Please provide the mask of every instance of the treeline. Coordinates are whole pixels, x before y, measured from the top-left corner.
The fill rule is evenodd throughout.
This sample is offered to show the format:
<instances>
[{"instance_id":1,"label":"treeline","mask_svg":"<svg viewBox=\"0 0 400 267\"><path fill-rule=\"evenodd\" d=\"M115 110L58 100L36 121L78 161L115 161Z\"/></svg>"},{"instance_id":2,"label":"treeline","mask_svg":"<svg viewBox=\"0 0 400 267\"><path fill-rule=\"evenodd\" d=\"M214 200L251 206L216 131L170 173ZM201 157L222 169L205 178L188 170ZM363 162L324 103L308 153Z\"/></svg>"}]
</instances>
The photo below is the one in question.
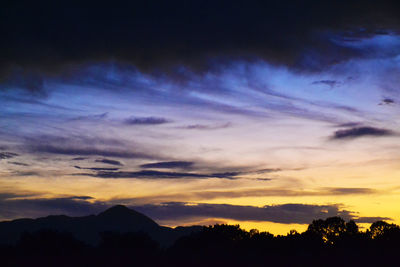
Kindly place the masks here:
<instances>
[{"instance_id":1,"label":"treeline","mask_svg":"<svg viewBox=\"0 0 400 267\"><path fill-rule=\"evenodd\" d=\"M101 242L95 246L91 246L79 241L70 234L46 230L32 233L24 233L16 245L1 247L0 266L89 266L222 266L400 266L400 226L380 221L373 223L367 231L360 231L355 221L346 222L339 217L333 217L325 220L316 220L311 223L306 231L302 233L291 231L286 235L275 236L267 232L260 232L256 230L245 231L237 225L217 225L205 227L199 232L180 238L170 247L164 248L143 233L121 233L105 232L101 233Z\"/></svg>"}]
</instances>

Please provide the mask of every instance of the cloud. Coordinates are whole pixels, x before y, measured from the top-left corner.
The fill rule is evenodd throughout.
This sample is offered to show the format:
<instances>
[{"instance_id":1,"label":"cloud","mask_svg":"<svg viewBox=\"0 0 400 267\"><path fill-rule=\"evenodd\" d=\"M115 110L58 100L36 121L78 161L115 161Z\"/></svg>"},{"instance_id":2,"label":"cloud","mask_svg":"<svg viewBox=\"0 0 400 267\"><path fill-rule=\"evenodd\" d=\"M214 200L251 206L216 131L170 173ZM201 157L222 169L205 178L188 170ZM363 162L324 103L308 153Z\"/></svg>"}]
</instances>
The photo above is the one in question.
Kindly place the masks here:
<instances>
[{"instance_id":1,"label":"cloud","mask_svg":"<svg viewBox=\"0 0 400 267\"><path fill-rule=\"evenodd\" d=\"M164 168L168 169L179 168L184 168L182 169L190 168L194 163L195 162L185 161L169 161L165 162L160 162L144 164L140 165L141 168Z\"/></svg>"},{"instance_id":2,"label":"cloud","mask_svg":"<svg viewBox=\"0 0 400 267\"><path fill-rule=\"evenodd\" d=\"M390 98L384 98L379 105L391 105L396 103L396 101L394 99Z\"/></svg>"},{"instance_id":3,"label":"cloud","mask_svg":"<svg viewBox=\"0 0 400 267\"><path fill-rule=\"evenodd\" d=\"M10 161L7 163L19 166L31 166L29 164L18 162L10 162Z\"/></svg>"},{"instance_id":4,"label":"cloud","mask_svg":"<svg viewBox=\"0 0 400 267\"><path fill-rule=\"evenodd\" d=\"M335 131L333 136L330 138L333 140L345 140L358 138L363 137L381 137L392 136L395 134L390 130L381 128L369 127L357 127L353 128Z\"/></svg>"},{"instance_id":5,"label":"cloud","mask_svg":"<svg viewBox=\"0 0 400 267\"><path fill-rule=\"evenodd\" d=\"M268 205L262 207L237 205L198 203L172 202L156 205L152 204L140 205L131 205L130 207L160 222L165 221L173 221L178 225L188 219L200 221L206 219L229 219L243 221L271 222L288 224L292 223L301 224L306 224L310 223L315 219L336 216L340 216L346 220L352 219L364 223L370 223L379 220L391 220L391 218L383 217L363 217L357 216L355 212L346 210L339 204L325 205L297 204ZM89 196L74 196L50 198L44 198L36 195L28 194L22 194L0 193L0 220L22 218L34 218L52 215L87 216L93 214L98 214L116 203L113 202L103 202L97 201Z\"/></svg>"},{"instance_id":6,"label":"cloud","mask_svg":"<svg viewBox=\"0 0 400 267\"><path fill-rule=\"evenodd\" d=\"M74 166L75 168L80 169L88 170L99 171L116 171L120 169L118 168L107 168L91 167L87 168L87 167Z\"/></svg>"},{"instance_id":7,"label":"cloud","mask_svg":"<svg viewBox=\"0 0 400 267\"><path fill-rule=\"evenodd\" d=\"M252 197L288 197L331 196L363 195L370 195L379 193L379 191L369 188L318 188L314 190L293 190L282 188L269 188L257 188L233 190L217 190L219 191L212 190L192 191L169 194L160 194L153 196L120 200L129 203L133 202L136 203L158 203L175 201L179 201L183 199L187 201L208 201L216 199L228 199Z\"/></svg>"},{"instance_id":8,"label":"cloud","mask_svg":"<svg viewBox=\"0 0 400 267\"><path fill-rule=\"evenodd\" d=\"M76 157L71 160L75 161L81 161L87 159L86 157Z\"/></svg>"},{"instance_id":9,"label":"cloud","mask_svg":"<svg viewBox=\"0 0 400 267\"><path fill-rule=\"evenodd\" d=\"M3 64L0 68L0 81L3 81L0 84L0 91L3 90L13 88L20 88L24 89L28 91L33 95L42 97L47 96L47 92L44 89L44 83L43 74L38 72L34 70L24 70L20 68L15 69L15 68L10 71L5 72L1 67L10 67L8 66L3 66Z\"/></svg>"},{"instance_id":10,"label":"cloud","mask_svg":"<svg viewBox=\"0 0 400 267\"><path fill-rule=\"evenodd\" d=\"M180 127L178 127L182 129L195 130L211 130L222 129L230 127L232 124L230 122L220 125L212 125L194 124Z\"/></svg>"},{"instance_id":11,"label":"cloud","mask_svg":"<svg viewBox=\"0 0 400 267\"><path fill-rule=\"evenodd\" d=\"M255 189L250 189L231 191L210 191L196 192L190 193L194 196L200 197L202 199L228 198L247 197L257 197L276 196L287 197L294 196L292 197L313 196L324 196L347 195L355 195L374 194L378 191L370 188L321 188L314 190L293 190L278 188L257 188Z\"/></svg>"},{"instance_id":12,"label":"cloud","mask_svg":"<svg viewBox=\"0 0 400 267\"><path fill-rule=\"evenodd\" d=\"M358 127L362 125L360 122L347 122L349 123L344 123L336 125L336 127L343 128L350 128L348 127L354 128Z\"/></svg>"},{"instance_id":13,"label":"cloud","mask_svg":"<svg viewBox=\"0 0 400 267\"><path fill-rule=\"evenodd\" d=\"M333 80L321 80L319 81L315 81L311 84L317 85L321 84L329 86L331 88L332 88L338 85L339 84L341 84L337 81Z\"/></svg>"},{"instance_id":14,"label":"cloud","mask_svg":"<svg viewBox=\"0 0 400 267\"><path fill-rule=\"evenodd\" d=\"M184 178L199 179L215 178L226 179L236 179L235 177L241 173L235 172L215 173L207 174L203 174L183 172L166 172L150 170L144 170L142 171L131 172L127 171L120 171L116 172L100 171L95 174L88 174L83 173L77 175L84 175L102 178L116 179L119 178L135 178L156 179L180 179Z\"/></svg>"},{"instance_id":15,"label":"cloud","mask_svg":"<svg viewBox=\"0 0 400 267\"><path fill-rule=\"evenodd\" d=\"M52 215L84 216L98 213L104 210L110 206L102 202L94 201L93 203L91 196L74 196L54 198L42 198L38 196L11 194L0 194L0 220L4 220L20 218L34 218Z\"/></svg>"},{"instance_id":16,"label":"cloud","mask_svg":"<svg viewBox=\"0 0 400 267\"><path fill-rule=\"evenodd\" d=\"M249 173L255 173L260 174L265 173L280 172L283 170L279 168L264 168L266 169L262 169L254 171L249 171Z\"/></svg>"},{"instance_id":17,"label":"cloud","mask_svg":"<svg viewBox=\"0 0 400 267\"><path fill-rule=\"evenodd\" d=\"M305 70L317 70L349 58L365 56L365 47L350 46L345 44L350 42L335 42L332 35L339 34L355 41L376 34L384 34L381 29L399 29L399 5L393 1L368 1L362 4L355 0L318 3L314 1L252 1L244 3L236 1L200 2L185 4L181 1L157 1L152 4L117 1L113 5L113 13L105 2L90 6L93 12L84 12L83 8L72 8L68 10L69 16L65 16L64 4L34 3L26 0L19 4L11 3L5 7L6 16L1 17L4 41L1 45L0 79L9 86L28 88L32 92L40 91L44 87L43 74L53 76L62 70L65 77L77 67L91 62L110 61L125 62L145 71L174 70L176 65L185 65L197 70L212 67L213 63L228 64L232 59L250 60L260 59Z\"/></svg>"},{"instance_id":18,"label":"cloud","mask_svg":"<svg viewBox=\"0 0 400 267\"><path fill-rule=\"evenodd\" d=\"M81 116L72 118L71 120L75 121L84 120L101 120L107 118L108 114L108 112L106 112L104 113L92 115Z\"/></svg>"},{"instance_id":19,"label":"cloud","mask_svg":"<svg viewBox=\"0 0 400 267\"><path fill-rule=\"evenodd\" d=\"M170 121L164 118L156 117L132 117L125 120L124 123L128 125L155 125L169 123Z\"/></svg>"},{"instance_id":20,"label":"cloud","mask_svg":"<svg viewBox=\"0 0 400 267\"><path fill-rule=\"evenodd\" d=\"M17 96L10 95L4 94L6 95L2 95L1 101L2 99L5 103L10 102L14 104L21 104L34 105L46 108L53 109L60 111L72 111L75 109L70 108L60 105L45 103L45 101L41 101L36 98L37 97L33 97L30 95L25 95L17 94ZM38 96L43 96L43 94L38 94L40 95L35 95ZM1 86L0 84L0 88L1 90Z\"/></svg>"},{"instance_id":21,"label":"cloud","mask_svg":"<svg viewBox=\"0 0 400 267\"><path fill-rule=\"evenodd\" d=\"M38 172L32 171L14 171L16 172L12 172L11 175L16 176L24 177L27 176L38 176L42 175Z\"/></svg>"},{"instance_id":22,"label":"cloud","mask_svg":"<svg viewBox=\"0 0 400 267\"><path fill-rule=\"evenodd\" d=\"M105 148L103 149L92 147L73 147L67 146L69 147L59 146L50 144L48 145L44 144L42 145L30 145L28 150L32 153L45 153L65 155L78 156L103 156L107 157L128 158L153 159L157 157L149 154L137 152L137 153L126 150L109 149Z\"/></svg>"},{"instance_id":23,"label":"cloud","mask_svg":"<svg viewBox=\"0 0 400 267\"><path fill-rule=\"evenodd\" d=\"M366 194L373 194L377 192L376 190L369 188L327 188L326 191L327 194L336 195L349 195Z\"/></svg>"},{"instance_id":24,"label":"cloud","mask_svg":"<svg viewBox=\"0 0 400 267\"><path fill-rule=\"evenodd\" d=\"M130 140L119 139L115 138L94 137L90 137L84 134L78 135L71 134L65 137L54 135L44 135L28 137L25 137L20 149L31 154L49 154L73 156L72 160L79 161L87 159L90 156L125 158L139 159L156 160L162 160L164 157L160 155L153 154L150 149L142 147Z\"/></svg>"},{"instance_id":25,"label":"cloud","mask_svg":"<svg viewBox=\"0 0 400 267\"><path fill-rule=\"evenodd\" d=\"M0 160L3 159L8 159L13 158L20 155L18 155L18 154L10 152L0 152Z\"/></svg>"},{"instance_id":26,"label":"cloud","mask_svg":"<svg viewBox=\"0 0 400 267\"><path fill-rule=\"evenodd\" d=\"M335 216L339 216L347 220L352 219L370 223L383 218L379 217L359 217L353 212L342 209L342 206L337 204L329 205L292 204L272 205L262 206L264 207L218 204L173 202L171 203L163 203L159 205L152 205L132 206L135 210L139 211L156 220L169 220L173 219L177 222L190 218L216 218L229 219L241 221L247 221L270 222L288 224L309 224L315 219L323 219Z\"/></svg>"},{"instance_id":27,"label":"cloud","mask_svg":"<svg viewBox=\"0 0 400 267\"><path fill-rule=\"evenodd\" d=\"M98 163L111 164L109 165L123 166L123 165L120 161L108 159L97 159L94 161Z\"/></svg>"}]
</instances>

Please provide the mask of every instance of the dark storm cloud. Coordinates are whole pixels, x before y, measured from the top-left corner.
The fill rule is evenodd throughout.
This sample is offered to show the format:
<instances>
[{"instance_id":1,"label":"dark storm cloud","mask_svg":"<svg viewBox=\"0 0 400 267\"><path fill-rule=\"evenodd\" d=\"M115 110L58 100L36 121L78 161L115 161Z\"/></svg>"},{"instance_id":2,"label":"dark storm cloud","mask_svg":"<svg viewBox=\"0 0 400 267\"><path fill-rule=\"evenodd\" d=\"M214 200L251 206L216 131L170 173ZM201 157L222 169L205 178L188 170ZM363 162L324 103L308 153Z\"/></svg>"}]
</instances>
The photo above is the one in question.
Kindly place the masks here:
<instances>
[{"instance_id":1,"label":"dark storm cloud","mask_svg":"<svg viewBox=\"0 0 400 267\"><path fill-rule=\"evenodd\" d=\"M109 171L100 171L95 174L78 174L81 175L86 175L101 178L115 179L120 178L135 178L156 179L184 179L182 178L197 179L217 178L224 179L236 179L235 177L241 173L235 172L214 173L208 174L204 174L184 172L168 172L149 170L144 170L142 171L138 171L134 172L124 171L113 172Z\"/></svg>"},{"instance_id":2,"label":"dark storm cloud","mask_svg":"<svg viewBox=\"0 0 400 267\"><path fill-rule=\"evenodd\" d=\"M95 162L100 163L108 164L110 165L123 166L123 165L120 161L108 159L96 159Z\"/></svg>"},{"instance_id":3,"label":"dark storm cloud","mask_svg":"<svg viewBox=\"0 0 400 267\"><path fill-rule=\"evenodd\" d=\"M1 34L3 41L0 45L0 78L7 87L22 87L37 93L43 86L43 75L51 75L63 70L64 75L75 71L77 64L105 61L117 61L134 65L143 70L171 70L171 66L186 65L196 70L216 62L229 64L231 59L263 59L271 62L293 66L305 70L319 70L324 66L329 65L350 57L363 56L363 52L352 46L346 46L332 40L331 34L344 33L346 41L361 38L366 38L374 34L386 34L382 29L399 29L399 18L400 8L396 1L351 0L347 1L292 1L288 0L274 1L191 1L113 1L112 5L106 2L81 3L78 7L66 1L21 1L9 1L3 5L0 14Z\"/></svg>"},{"instance_id":4,"label":"dark storm cloud","mask_svg":"<svg viewBox=\"0 0 400 267\"><path fill-rule=\"evenodd\" d=\"M156 220L175 220L177 221L189 218L218 218L231 219L241 221L264 221L287 224L295 223L300 224L309 224L315 219L323 219L335 216L339 216L347 220L353 219L365 222L373 222L383 218L379 217L358 217L353 212L346 210L342 210L340 205L319 205L297 204L292 204L274 205L261 207L251 206L245 206L222 204L209 204L203 203L186 205L189 203L175 202L170 203L163 203L160 205L152 205L134 206L133 208Z\"/></svg>"},{"instance_id":5,"label":"dark storm cloud","mask_svg":"<svg viewBox=\"0 0 400 267\"><path fill-rule=\"evenodd\" d=\"M361 137L380 137L391 136L395 134L391 131L391 130L379 128L369 127L355 127L357 128L353 128L335 131L333 136L330 138L333 140L340 140L353 139Z\"/></svg>"},{"instance_id":6,"label":"dark storm cloud","mask_svg":"<svg viewBox=\"0 0 400 267\"><path fill-rule=\"evenodd\" d=\"M0 160L3 159L9 159L14 157L19 156L18 154L10 152L0 152Z\"/></svg>"},{"instance_id":7,"label":"dark storm cloud","mask_svg":"<svg viewBox=\"0 0 400 267\"><path fill-rule=\"evenodd\" d=\"M169 161L167 162L160 162L144 164L140 165L141 168L163 168L170 169L177 168L181 168L185 169L186 168L190 168L194 163L195 162L185 161Z\"/></svg>"},{"instance_id":8,"label":"dark storm cloud","mask_svg":"<svg viewBox=\"0 0 400 267\"><path fill-rule=\"evenodd\" d=\"M128 125L155 125L169 123L170 121L164 118L156 117L132 117L125 120L124 123Z\"/></svg>"}]
</instances>

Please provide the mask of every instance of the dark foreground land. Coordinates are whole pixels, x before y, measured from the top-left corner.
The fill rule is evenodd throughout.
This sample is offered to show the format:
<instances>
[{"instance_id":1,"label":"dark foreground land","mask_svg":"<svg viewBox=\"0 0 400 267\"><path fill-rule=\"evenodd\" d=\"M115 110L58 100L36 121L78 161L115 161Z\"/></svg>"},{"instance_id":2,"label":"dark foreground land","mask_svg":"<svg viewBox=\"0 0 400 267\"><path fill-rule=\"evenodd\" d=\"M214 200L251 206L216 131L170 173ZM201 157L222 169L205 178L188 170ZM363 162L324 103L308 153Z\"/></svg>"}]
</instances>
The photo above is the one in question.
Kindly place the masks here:
<instances>
[{"instance_id":1,"label":"dark foreground land","mask_svg":"<svg viewBox=\"0 0 400 267\"><path fill-rule=\"evenodd\" d=\"M28 219L0 223L0 266L153 266L400 266L400 230L399 226L381 221L376 222L365 232L359 231L357 224L353 221L346 222L338 217L313 221L304 233L291 232L285 236L275 236L266 232L260 232L256 230L246 231L235 225L218 225L206 227L194 227L173 229L159 226L149 218L132 210L119 206L96 216L79 217L53 216L34 220Z\"/></svg>"}]
</instances>

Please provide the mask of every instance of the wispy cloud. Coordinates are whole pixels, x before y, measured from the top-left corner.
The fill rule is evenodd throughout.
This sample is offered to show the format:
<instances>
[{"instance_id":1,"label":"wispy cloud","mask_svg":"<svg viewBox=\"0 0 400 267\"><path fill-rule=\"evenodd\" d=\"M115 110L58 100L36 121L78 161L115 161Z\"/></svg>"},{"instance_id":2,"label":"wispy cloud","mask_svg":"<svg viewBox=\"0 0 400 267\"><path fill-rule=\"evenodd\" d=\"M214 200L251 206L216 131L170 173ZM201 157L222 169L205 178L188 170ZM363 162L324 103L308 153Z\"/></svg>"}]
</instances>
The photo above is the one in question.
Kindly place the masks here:
<instances>
[{"instance_id":1,"label":"wispy cloud","mask_svg":"<svg viewBox=\"0 0 400 267\"><path fill-rule=\"evenodd\" d=\"M101 120L107 118L108 114L108 112L106 112L104 113L92 115L80 116L72 118L71 120L75 121L86 120Z\"/></svg>"},{"instance_id":2,"label":"wispy cloud","mask_svg":"<svg viewBox=\"0 0 400 267\"><path fill-rule=\"evenodd\" d=\"M315 81L311 84L318 85L320 84L330 86L328 87L332 88L340 84L340 82L333 80L322 80L318 81Z\"/></svg>"},{"instance_id":3,"label":"wispy cloud","mask_svg":"<svg viewBox=\"0 0 400 267\"><path fill-rule=\"evenodd\" d=\"M18 154L10 152L0 152L0 160L3 159L8 159L13 158L20 155L18 155Z\"/></svg>"},{"instance_id":4,"label":"wispy cloud","mask_svg":"<svg viewBox=\"0 0 400 267\"><path fill-rule=\"evenodd\" d=\"M92 198L88 196L73 196L54 198L44 198L39 196L12 194L0 194L0 220L23 218L34 218L51 215L57 215L84 216L98 213L110 206L102 202L90 201Z\"/></svg>"},{"instance_id":5,"label":"wispy cloud","mask_svg":"<svg viewBox=\"0 0 400 267\"><path fill-rule=\"evenodd\" d=\"M92 167L87 167L73 166L77 169L91 170L96 171L116 171L120 169L118 168L108 168Z\"/></svg>"},{"instance_id":6,"label":"wispy cloud","mask_svg":"<svg viewBox=\"0 0 400 267\"><path fill-rule=\"evenodd\" d=\"M127 125L156 125L168 123L171 121L167 119L159 117L132 117L127 119L123 122Z\"/></svg>"},{"instance_id":7,"label":"wispy cloud","mask_svg":"<svg viewBox=\"0 0 400 267\"><path fill-rule=\"evenodd\" d=\"M189 168L193 166L194 162L186 161L168 161L166 162L161 162L149 163L140 165L141 168L161 168L165 169L182 168L184 169Z\"/></svg>"},{"instance_id":8,"label":"wispy cloud","mask_svg":"<svg viewBox=\"0 0 400 267\"><path fill-rule=\"evenodd\" d=\"M108 159L96 159L95 162L100 163L108 164L110 165L123 166L123 165L120 161Z\"/></svg>"},{"instance_id":9,"label":"wispy cloud","mask_svg":"<svg viewBox=\"0 0 400 267\"><path fill-rule=\"evenodd\" d=\"M10 161L7 163L19 166L30 166L30 165L25 163L19 162Z\"/></svg>"},{"instance_id":10,"label":"wispy cloud","mask_svg":"<svg viewBox=\"0 0 400 267\"><path fill-rule=\"evenodd\" d=\"M358 217L354 212L346 210L340 205L336 204L328 205L294 204L270 205L261 207L220 204L195 203L174 202L170 203L163 203L159 205L153 205L133 206L133 208L159 221L166 220L176 220L176 222L190 218L216 218L231 219L241 221L246 221L271 222L287 224L309 224L315 219L323 219L335 216L339 216L347 220L353 219L357 221L370 223L375 221L390 218L374 217Z\"/></svg>"},{"instance_id":11,"label":"wispy cloud","mask_svg":"<svg viewBox=\"0 0 400 267\"><path fill-rule=\"evenodd\" d=\"M297 198L313 196L338 196L361 195L372 195L382 193L380 191L369 188L357 188L333 187L331 188L318 188L314 190L296 190L281 188L259 188L247 189L225 190L209 190L193 191L170 194L159 194L155 196L128 199L120 200L128 203L132 202L139 203L149 203L153 202L158 203L165 202L178 201L184 199L191 201L207 201L215 199L229 199L249 197L286 197L290 198L297 197ZM270 181L271 179L266 180Z\"/></svg>"},{"instance_id":12,"label":"wispy cloud","mask_svg":"<svg viewBox=\"0 0 400 267\"><path fill-rule=\"evenodd\" d=\"M359 127L363 124L359 122L346 122L348 123L343 123L336 125L336 127L343 128L354 128Z\"/></svg>"},{"instance_id":13,"label":"wispy cloud","mask_svg":"<svg viewBox=\"0 0 400 267\"><path fill-rule=\"evenodd\" d=\"M76 157L71 159L74 161L81 161L87 159L86 157Z\"/></svg>"},{"instance_id":14,"label":"wispy cloud","mask_svg":"<svg viewBox=\"0 0 400 267\"><path fill-rule=\"evenodd\" d=\"M348 140L363 137L380 137L393 136L394 132L390 130L381 128L369 127L356 127L354 128L346 129L335 131L332 137L330 138L333 140Z\"/></svg>"},{"instance_id":15,"label":"wispy cloud","mask_svg":"<svg viewBox=\"0 0 400 267\"><path fill-rule=\"evenodd\" d=\"M392 105L396 103L396 101L394 99L390 98L385 98L378 104L381 105Z\"/></svg>"},{"instance_id":16,"label":"wispy cloud","mask_svg":"<svg viewBox=\"0 0 400 267\"><path fill-rule=\"evenodd\" d=\"M93 147L67 147L52 145L31 145L30 148L30 152L35 153L46 153L63 155L80 156L103 156L108 157L127 158L150 159L158 158L157 157L149 154L137 152L137 153L128 150L110 149L105 149L107 148L102 149Z\"/></svg>"},{"instance_id":17,"label":"wispy cloud","mask_svg":"<svg viewBox=\"0 0 400 267\"><path fill-rule=\"evenodd\" d=\"M14 171L10 173L10 176L17 176L21 177L30 176L40 176L41 174L41 173L34 171Z\"/></svg>"},{"instance_id":18,"label":"wispy cloud","mask_svg":"<svg viewBox=\"0 0 400 267\"><path fill-rule=\"evenodd\" d=\"M135 178L156 179L181 179L185 178L190 179L205 179L209 178L232 179L236 179L236 176L241 173L234 172L216 173L204 174L184 172L167 172L151 170L144 170L142 171L135 171L131 172L127 171L109 172L110 171L100 171L95 174L83 173L78 175L84 175L102 178L114 179L121 178Z\"/></svg>"},{"instance_id":19,"label":"wispy cloud","mask_svg":"<svg viewBox=\"0 0 400 267\"><path fill-rule=\"evenodd\" d=\"M232 124L229 122L224 124L218 125L213 125L197 124L193 124L185 126L180 127L178 127L182 129L195 130L211 130L222 129L230 127Z\"/></svg>"},{"instance_id":20,"label":"wispy cloud","mask_svg":"<svg viewBox=\"0 0 400 267\"><path fill-rule=\"evenodd\" d=\"M106 157L129 158L152 159L160 158L149 153L138 151L140 149L134 148L129 148L127 144L134 145L122 139L95 137L88 137L82 134L83 135L75 135L64 137L65 136L48 135L44 135L33 137L25 138L22 148L28 152L34 154L42 154L42 153L77 156L71 160L82 160L86 159L86 156L101 156Z\"/></svg>"}]
</instances>

